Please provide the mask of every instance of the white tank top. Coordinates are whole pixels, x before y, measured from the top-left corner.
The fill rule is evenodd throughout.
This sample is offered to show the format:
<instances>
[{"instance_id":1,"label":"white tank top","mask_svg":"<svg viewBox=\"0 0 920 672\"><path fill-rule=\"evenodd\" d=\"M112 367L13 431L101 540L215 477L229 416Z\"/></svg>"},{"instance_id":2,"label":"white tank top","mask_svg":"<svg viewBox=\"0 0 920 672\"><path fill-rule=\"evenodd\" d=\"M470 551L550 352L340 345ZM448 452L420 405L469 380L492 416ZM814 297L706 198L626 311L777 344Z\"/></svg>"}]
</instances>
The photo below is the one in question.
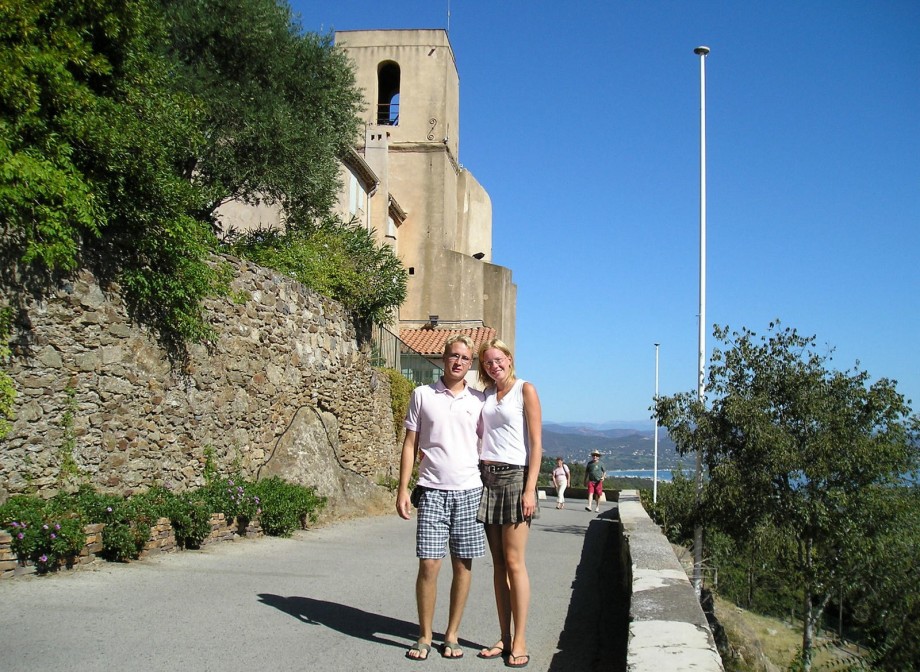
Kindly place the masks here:
<instances>
[{"instance_id":1,"label":"white tank top","mask_svg":"<svg viewBox=\"0 0 920 672\"><path fill-rule=\"evenodd\" d=\"M528 464L529 443L524 415L523 387L526 381L517 379L502 400L498 401L495 388L490 388L486 393L486 397L482 412L482 420L483 430L481 460L518 465Z\"/></svg>"}]
</instances>

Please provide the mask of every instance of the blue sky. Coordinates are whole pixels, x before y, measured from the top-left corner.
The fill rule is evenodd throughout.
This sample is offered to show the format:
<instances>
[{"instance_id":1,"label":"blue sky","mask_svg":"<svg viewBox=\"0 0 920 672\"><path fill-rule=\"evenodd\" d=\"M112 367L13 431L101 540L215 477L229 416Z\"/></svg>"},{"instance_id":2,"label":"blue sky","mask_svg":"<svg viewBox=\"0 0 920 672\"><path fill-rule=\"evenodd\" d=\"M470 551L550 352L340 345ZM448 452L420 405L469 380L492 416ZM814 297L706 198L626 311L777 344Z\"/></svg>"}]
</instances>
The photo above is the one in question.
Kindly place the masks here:
<instances>
[{"instance_id":1,"label":"blue sky","mask_svg":"<svg viewBox=\"0 0 920 672\"><path fill-rule=\"evenodd\" d=\"M713 349L712 323L764 333L774 318L834 350L830 367L896 379L900 390L920 410L920 4L916 1L626 2L550 2L511 0L450 1L449 35L461 77L460 161L489 192L493 207L493 261L511 269L518 288L516 362L518 373L538 386L545 420L594 422L646 420L655 388L655 341L660 343L659 389L662 395L696 390L699 298L699 58L692 49L706 44L707 184L706 353ZM339 0L292 2L307 31L391 28L448 28L448 2Z\"/></svg>"}]
</instances>

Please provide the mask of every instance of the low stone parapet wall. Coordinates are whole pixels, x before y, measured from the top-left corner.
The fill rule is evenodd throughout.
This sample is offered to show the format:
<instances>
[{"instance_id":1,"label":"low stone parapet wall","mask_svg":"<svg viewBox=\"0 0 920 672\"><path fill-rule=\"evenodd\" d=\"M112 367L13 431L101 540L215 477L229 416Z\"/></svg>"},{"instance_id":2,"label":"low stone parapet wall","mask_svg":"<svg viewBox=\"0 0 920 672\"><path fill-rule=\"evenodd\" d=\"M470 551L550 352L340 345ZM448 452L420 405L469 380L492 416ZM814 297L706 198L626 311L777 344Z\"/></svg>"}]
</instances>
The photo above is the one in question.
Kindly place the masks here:
<instances>
[{"instance_id":1,"label":"low stone parapet wall","mask_svg":"<svg viewBox=\"0 0 920 672\"><path fill-rule=\"evenodd\" d=\"M38 571L31 561L20 561L12 549L12 536L4 530L0 530L0 579L10 578L25 575L34 574ZM84 532L86 540L78 555L72 558L72 566L89 564L96 560L97 556L102 550L102 530L105 526L101 524L84 525Z\"/></svg>"},{"instance_id":2,"label":"low stone parapet wall","mask_svg":"<svg viewBox=\"0 0 920 672\"><path fill-rule=\"evenodd\" d=\"M250 538L260 537L264 534L258 520L241 522L236 519L227 519L223 513L216 513L210 517L211 532L201 543L202 548L209 544L230 541L243 537ZM160 518L152 525L149 538L139 555L139 560L159 554L175 552L180 550L169 518ZM0 530L0 579L33 574L38 571L31 561L18 559L12 548L12 536L4 530ZM73 560L73 566L85 565L96 561L103 549L102 536L105 524L91 524L84 527L86 541L80 552Z\"/></svg>"},{"instance_id":3,"label":"low stone parapet wall","mask_svg":"<svg viewBox=\"0 0 920 672\"><path fill-rule=\"evenodd\" d=\"M619 493L619 515L628 548L632 588L629 617L629 640L627 654L627 669L631 672L722 672L724 668L705 615L690 581L665 536L643 508L636 490L624 490Z\"/></svg>"}]
</instances>

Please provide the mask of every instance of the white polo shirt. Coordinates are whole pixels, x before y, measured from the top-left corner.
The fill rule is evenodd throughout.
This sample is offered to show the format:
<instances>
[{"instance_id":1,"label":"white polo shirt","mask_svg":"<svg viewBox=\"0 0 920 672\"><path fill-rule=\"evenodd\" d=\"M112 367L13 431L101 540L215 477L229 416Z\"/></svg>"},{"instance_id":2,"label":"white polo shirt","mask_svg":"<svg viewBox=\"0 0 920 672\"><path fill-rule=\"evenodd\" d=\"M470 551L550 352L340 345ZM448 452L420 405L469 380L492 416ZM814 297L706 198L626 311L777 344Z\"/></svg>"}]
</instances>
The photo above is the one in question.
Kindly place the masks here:
<instances>
[{"instance_id":1,"label":"white polo shirt","mask_svg":"<svg viewBox=\"0 0 920 672\"><path fill-rule=\"evenodd\" d=\"M479 469L479 438L477 429L484 400L483 393L465 384L463 391L454 396L439 379L436 383L416 388L412 394L404 423L405 429L417 432L421 457L418 484L424 487L445 490L466 490L482 486Z\"/></svg>"}]
</instances>

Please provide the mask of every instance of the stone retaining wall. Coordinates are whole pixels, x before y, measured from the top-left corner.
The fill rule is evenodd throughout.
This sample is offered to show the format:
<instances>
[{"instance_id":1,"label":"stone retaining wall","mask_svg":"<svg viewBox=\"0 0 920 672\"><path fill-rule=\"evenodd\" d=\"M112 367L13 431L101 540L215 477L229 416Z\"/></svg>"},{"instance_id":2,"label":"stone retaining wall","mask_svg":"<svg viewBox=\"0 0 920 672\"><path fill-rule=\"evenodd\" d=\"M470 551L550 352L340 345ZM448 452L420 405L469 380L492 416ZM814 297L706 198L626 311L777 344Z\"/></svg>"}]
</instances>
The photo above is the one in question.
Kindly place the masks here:
<instances>
[{"instance_id":1,"label":"stone retaining wall","mask_svg":"<svg viewBox=\"0 0 920 672\"><path fill-rule=\"evenodd\" d=\"M12 430L0 443L0 503L14 493L36 492L48 497L69 484L87 482L102 491L127 494L158 484L180 491L202 486L206 449L210 448L221 473L241 472L246 479L275 474L316 489L331 500L327 512L346 501L345 492L362 501L381 496L373 482L398 470L398 451L390 406L389 381L369 365L367 348L360 349L350 317L341 306L282 275L232 257L219 259L233 270L232 297L206 301L207 315L217 334L213 347L192 346L186 370L176 371L155 339L129 317L117 286L104 286L87 270L38 297L29 287L0 288L0 305L13 305L17 312L10 372L17 391Z\"/></svg>"}]
</instances>

